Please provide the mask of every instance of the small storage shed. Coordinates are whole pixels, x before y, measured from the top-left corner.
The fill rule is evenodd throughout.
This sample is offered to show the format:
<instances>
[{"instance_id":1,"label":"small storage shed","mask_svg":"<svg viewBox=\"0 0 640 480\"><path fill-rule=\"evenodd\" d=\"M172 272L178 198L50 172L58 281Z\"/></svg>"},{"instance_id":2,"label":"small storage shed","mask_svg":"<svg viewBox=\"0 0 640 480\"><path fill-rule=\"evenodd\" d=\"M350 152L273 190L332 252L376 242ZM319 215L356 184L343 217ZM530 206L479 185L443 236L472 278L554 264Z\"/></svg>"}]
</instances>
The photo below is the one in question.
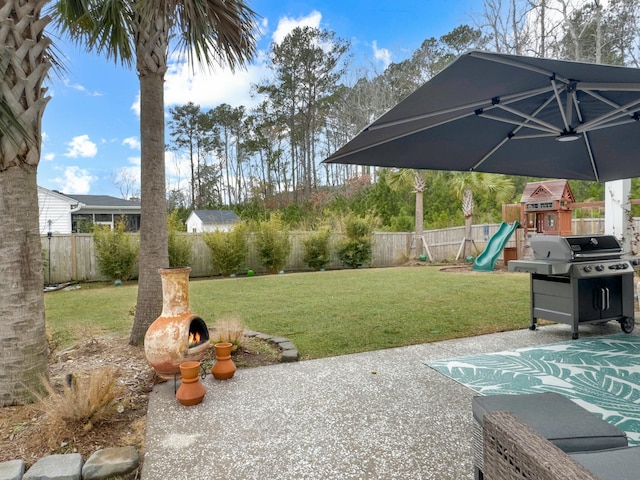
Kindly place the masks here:
<instances>
[{"instance_id":1,"label":"small storage shed","mask_svg":"<svg viewBox=\"0 0 640 480\"><path fill-rule=\"evenodd\" d=\"M539 234L567 236L572 234L572 205L575 201L574 197L567 180L549 180L551 181L531 182L526 184L521 200L521 223L525 229L525 233L534 232Z\"/></svg>"},{"instance_id":2,"label":"small storage shed","mask_svg":"<svg viewBox=\"0 0 640 480\"><path fill-rule=\"evenodd\" d=\"M240 221L240 219L232 210L194 210L189 216L186 222L188 232L196 233L209 232L217 230L222 231L228 231L232 229L234 224Z\"/></svg>"}]
</instances>

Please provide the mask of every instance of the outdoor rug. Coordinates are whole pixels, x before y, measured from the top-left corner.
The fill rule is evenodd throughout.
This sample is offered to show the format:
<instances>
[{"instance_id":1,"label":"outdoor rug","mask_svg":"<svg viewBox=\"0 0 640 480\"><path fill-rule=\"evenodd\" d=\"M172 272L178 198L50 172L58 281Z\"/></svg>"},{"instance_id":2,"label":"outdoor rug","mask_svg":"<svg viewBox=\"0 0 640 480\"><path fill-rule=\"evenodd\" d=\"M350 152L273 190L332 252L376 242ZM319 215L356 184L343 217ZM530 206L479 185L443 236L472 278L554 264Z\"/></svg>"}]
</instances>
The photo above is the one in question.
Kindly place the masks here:
<instances>
[{"instance_id":1,"label":"outdoor rug","mask_svg":"<svg viewBox=\"0 0 640 480\"><path fill-rule=\"evenodd\" d=\"M618 334L604 337L594 337L547 345L426 362L428 366L483 395L556 392L564 395L627 433L630 444L640 445L640 337L634 335Z\"/></svg>"}]
</instances>

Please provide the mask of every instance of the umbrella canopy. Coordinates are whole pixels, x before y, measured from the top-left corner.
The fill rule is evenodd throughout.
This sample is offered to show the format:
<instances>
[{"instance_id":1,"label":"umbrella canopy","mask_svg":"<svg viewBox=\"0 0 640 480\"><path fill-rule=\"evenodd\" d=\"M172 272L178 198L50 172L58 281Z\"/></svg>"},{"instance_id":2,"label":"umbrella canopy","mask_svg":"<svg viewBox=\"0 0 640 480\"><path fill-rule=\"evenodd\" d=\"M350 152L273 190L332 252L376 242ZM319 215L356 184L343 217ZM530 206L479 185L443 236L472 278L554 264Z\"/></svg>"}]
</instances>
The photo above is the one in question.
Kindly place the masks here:
<instances>
[{"instance_id":1,"label":"umbrella canopy","mask_svg":"<svg viewBox=\"0 0 640 480\"><path fill-rule=\"evenodd\" d=\"M485 172L543 177L604 181L640 177L640 69L475 51L471 51L459 57L438 74L371 124L353 139L328 158L325 162L402 168Z\"/></svg>"}]
</instances>

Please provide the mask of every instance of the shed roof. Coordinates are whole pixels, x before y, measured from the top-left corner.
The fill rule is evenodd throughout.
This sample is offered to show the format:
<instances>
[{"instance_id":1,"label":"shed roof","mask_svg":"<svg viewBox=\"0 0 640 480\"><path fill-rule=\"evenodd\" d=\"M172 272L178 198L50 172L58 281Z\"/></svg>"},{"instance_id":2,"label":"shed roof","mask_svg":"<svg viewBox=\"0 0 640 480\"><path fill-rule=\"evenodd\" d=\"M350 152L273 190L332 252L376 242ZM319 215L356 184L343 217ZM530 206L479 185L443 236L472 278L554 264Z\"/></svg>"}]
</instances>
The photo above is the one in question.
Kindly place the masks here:
<instances>
[{"instance_id":1,"label":"shed roof","mask_svg":"<svg viewBox=\"0 0 640 480\"><path fill-rule=\"evenodd\" d=\"M195 210L191 213L196 216L205 224L225 224L232 223L240 221L240 218L231 210Z\"/></svg>"},{"instance_id":2,"label":"shed roof","mask_svg":"<svg viewBox=\"0 0 640 480\"><path fill-rule=\"evenodd\" d=\"M543 198L546 200L559 200L564 199L573 202L574 198L567 180L563 179L559 180L552 180L533 182L527 183L520 201L522 203L532 200Z\"/></svg>"}]
</instances>

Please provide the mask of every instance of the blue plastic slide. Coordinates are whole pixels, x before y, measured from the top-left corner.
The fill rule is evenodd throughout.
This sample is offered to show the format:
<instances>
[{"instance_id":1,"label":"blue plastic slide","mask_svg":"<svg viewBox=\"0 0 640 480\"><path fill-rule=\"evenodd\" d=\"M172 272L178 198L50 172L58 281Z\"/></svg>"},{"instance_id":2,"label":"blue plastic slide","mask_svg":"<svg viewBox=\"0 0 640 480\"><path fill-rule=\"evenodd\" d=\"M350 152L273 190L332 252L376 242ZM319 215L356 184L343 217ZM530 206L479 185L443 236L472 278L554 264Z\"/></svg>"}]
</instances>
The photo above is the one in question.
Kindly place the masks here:
<instances>
[{"instance_id":1,"label":"blue plastic slide","mask_svg":"<svg viewBox=\"0 0 640 480\"><path fill-rule=\"evenodd\" d=\"M490 239L485 249L475 260L473 266L473 270L484 271L493 271L497 258L502 252L506 244L513 233L519 225L517 221L510 225L506 222L502 222L498 230Z\"/></svg>"}]
</instances>

